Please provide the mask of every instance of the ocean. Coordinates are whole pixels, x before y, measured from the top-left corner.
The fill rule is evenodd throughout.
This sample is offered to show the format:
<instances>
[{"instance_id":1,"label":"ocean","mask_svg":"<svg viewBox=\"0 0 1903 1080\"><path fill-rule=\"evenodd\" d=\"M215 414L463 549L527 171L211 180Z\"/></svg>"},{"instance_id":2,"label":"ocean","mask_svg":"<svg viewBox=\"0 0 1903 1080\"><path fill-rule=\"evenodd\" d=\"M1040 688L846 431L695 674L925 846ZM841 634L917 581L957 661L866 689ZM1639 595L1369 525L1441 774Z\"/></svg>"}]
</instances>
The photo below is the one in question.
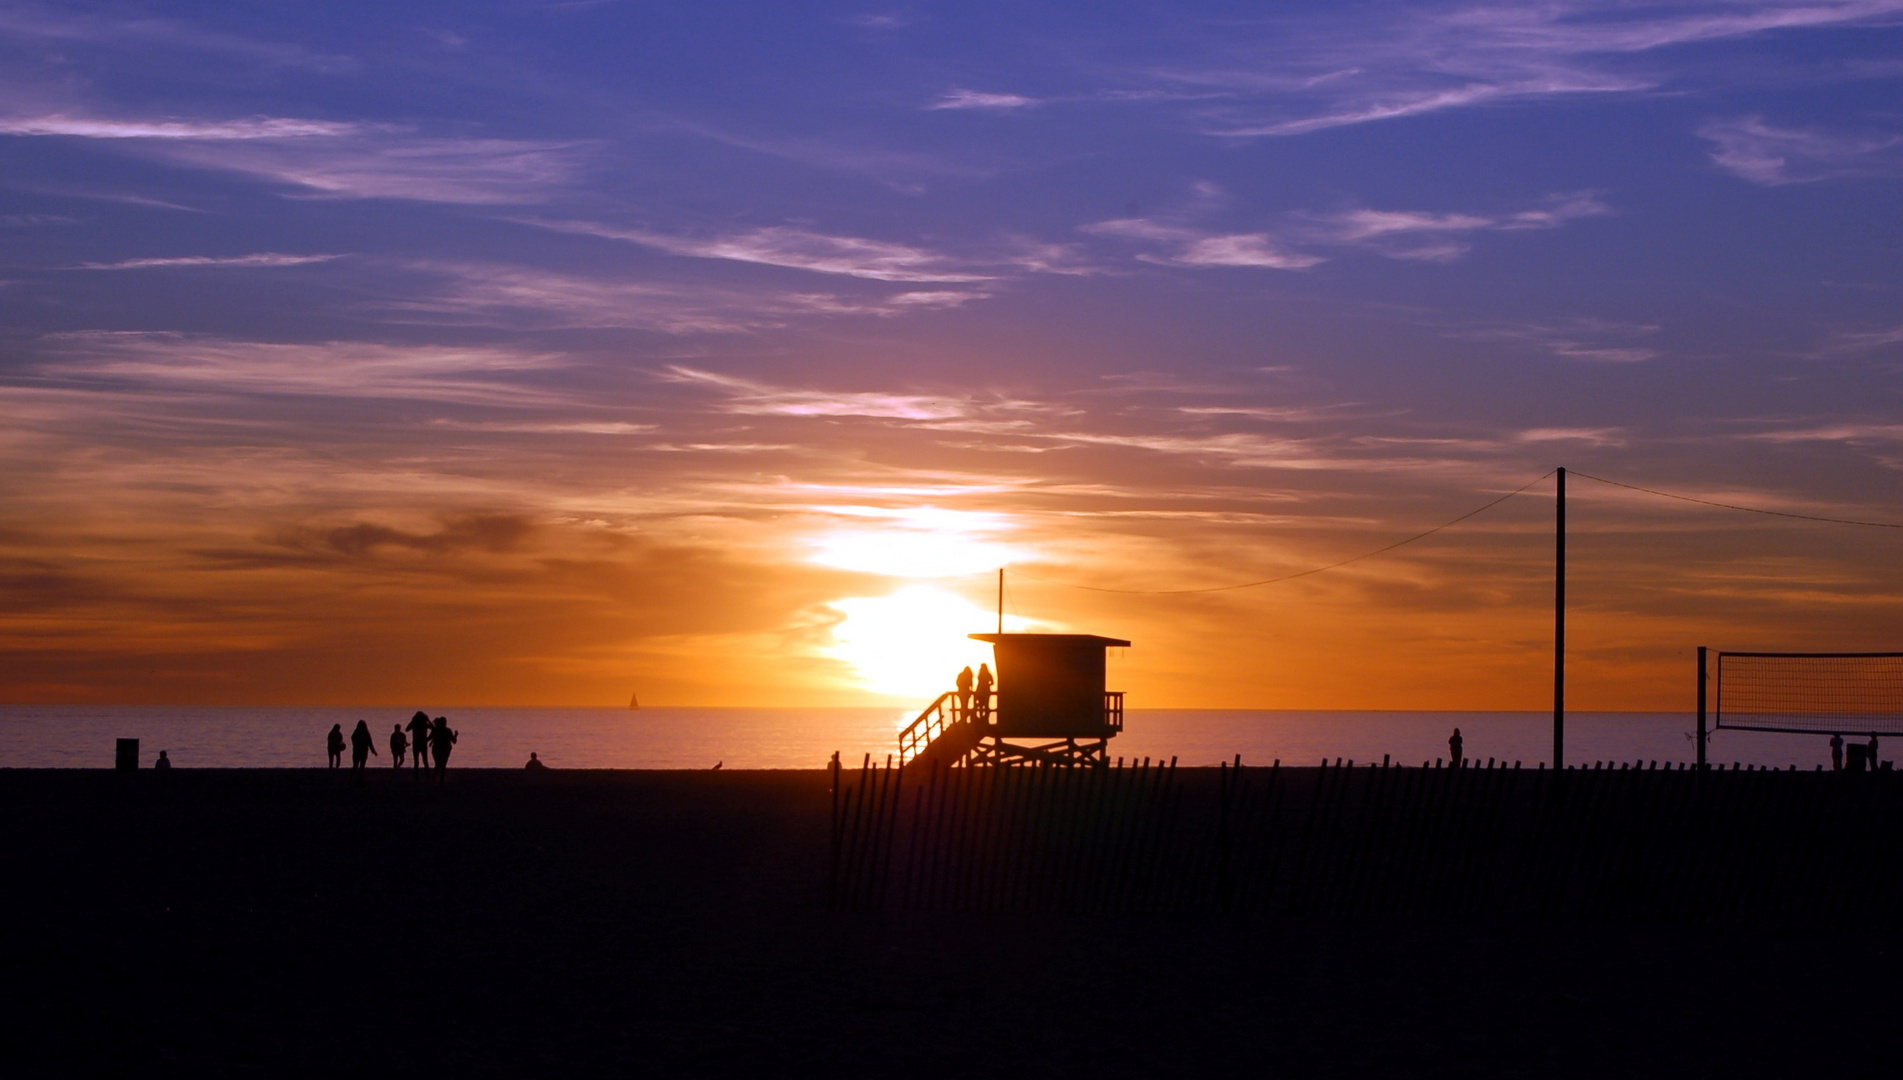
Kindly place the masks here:
<instances>
[{"instance_id":1,"label":"ocean","mask_svg":"<svg viewBox=\"0 0 1903 1080\"><path fill-rule=\"evenodd\" d=\"M878 760L893 752L896 733L913 714L889 708L776 709L744 708L431 708L460 732L452 767L519 768L533 751L551 768L786 769L822 767L836 750L852 766L868 753ZM1446 757L1448 735L1459 726L1467 758L1533 765L1551 760L1550 712L1176 710L1130 710L1124 733L1111 742L1112 757L1176 759L1184 766L1208 766L1240 756L1245 764L1313 765L1324 759L1416 764ZM414 707L194 707L0 706L0 768L110 768L117 737L141 740L141 766L149 766L162 748L179 768L262 768L323 767L326 735L339 722L347 733L363 718L377 736L375 766L387 768L391 726L406 722ZM1568 714L1566 743L1568 763L1694 760L1693 717L1683 713L1583 712ZM1724 731L1712 736L1710 761L1808 770L1828 761L1827 738Z\"/></svg>"}]
</instances>

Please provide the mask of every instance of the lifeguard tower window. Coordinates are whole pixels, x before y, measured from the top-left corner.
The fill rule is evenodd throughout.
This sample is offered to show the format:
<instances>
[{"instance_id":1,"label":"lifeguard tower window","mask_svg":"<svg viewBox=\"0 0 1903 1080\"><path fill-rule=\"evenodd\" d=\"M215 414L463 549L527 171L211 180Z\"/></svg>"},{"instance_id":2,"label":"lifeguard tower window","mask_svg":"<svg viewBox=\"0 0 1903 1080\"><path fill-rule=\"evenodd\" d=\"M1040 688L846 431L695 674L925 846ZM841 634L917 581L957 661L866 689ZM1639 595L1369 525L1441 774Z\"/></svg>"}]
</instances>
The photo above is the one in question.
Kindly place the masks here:
<instances>
[{"instance_id":1,"label":"lifeguard tower window","mask_svg":"<svg viewBox=\"0 0 1903 1080\"><path fill-rule=\"evenodd\" d=\"M989 733L1003 738L1108 738L1120 728L1121 710L1117 710L1115 727L1106 706L1106 648L1130 646L1130 641L1092 635L1007 633L968 635L973 639L993 644L997 678L996 702Z\"/></svg>"}]
</instances>

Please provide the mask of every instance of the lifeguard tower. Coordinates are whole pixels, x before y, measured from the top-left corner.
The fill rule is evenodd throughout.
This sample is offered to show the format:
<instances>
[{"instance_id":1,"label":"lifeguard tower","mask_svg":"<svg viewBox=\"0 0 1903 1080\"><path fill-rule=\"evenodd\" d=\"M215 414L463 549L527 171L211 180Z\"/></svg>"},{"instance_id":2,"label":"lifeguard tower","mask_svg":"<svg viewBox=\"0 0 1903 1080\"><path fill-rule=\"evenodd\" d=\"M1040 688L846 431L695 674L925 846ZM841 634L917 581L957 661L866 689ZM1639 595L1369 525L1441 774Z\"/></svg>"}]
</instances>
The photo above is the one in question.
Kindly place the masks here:
<instances>
[{"instance_id":1,"label":"lifeguard tower","mask_svg":"<svg viewBox=\"0 0 1903 1080\"><path fill-rule=\"evenodd\" d=\"M1131 645L1129 641L1093 635L1020 633L969 634L970 638L992 644L997 686L989 693L949 691L936 698L899 736L899 760L904 764L1018 765L1023 764L1100 765L1107 762L1107 742L1123 728L1123 692L1106 690L1106 649Z\"/></svg>"}]
</instances>

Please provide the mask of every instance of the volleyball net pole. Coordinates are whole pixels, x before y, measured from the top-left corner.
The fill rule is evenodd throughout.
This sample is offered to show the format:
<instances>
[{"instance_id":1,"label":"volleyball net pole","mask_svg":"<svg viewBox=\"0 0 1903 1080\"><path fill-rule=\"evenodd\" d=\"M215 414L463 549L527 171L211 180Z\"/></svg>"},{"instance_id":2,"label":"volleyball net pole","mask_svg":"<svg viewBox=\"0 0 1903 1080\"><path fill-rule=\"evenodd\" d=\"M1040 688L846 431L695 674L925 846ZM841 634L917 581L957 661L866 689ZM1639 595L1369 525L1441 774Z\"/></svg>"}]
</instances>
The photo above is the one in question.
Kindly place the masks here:
<instances>
[{"instance_id":1,"label":"volleyball net pole","mask_svg":"<svg viewBox=\"0 0 1903 1080\"><path fill-rule=\"evenodd\" d=\"M1697 646L1696 733L1696 768L1702 772L1707 767L1707 702L1708 680L1708 646Z\"/></svg>"},{"instance_id":2,"label":"volleyball net pole","mask_svg":"<svg viewBox=\"0 0 1903 1080\"><path fill-rule=\"evenodd\" d=\"M1553 703L1553 766L1557 780L1564 767L1564 686L1566 583L1566 469L1561 467L1557 469L1556 510L1554 674Z\"/></svg>"}]
</instances>

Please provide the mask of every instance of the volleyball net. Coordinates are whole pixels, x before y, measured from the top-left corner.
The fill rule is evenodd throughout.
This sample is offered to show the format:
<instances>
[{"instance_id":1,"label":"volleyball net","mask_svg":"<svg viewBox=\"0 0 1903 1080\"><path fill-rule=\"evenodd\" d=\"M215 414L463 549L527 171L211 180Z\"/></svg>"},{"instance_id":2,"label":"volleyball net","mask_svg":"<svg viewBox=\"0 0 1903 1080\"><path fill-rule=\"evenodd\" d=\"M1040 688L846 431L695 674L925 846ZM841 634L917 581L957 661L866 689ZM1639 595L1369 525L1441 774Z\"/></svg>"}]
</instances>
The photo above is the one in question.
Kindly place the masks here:
<instances>
[{"instance_id":1,"label":"volleyball net","mask_svg":"<svg viewBox=\"0 0 1903 1080\"><path fill-rule=\"evenodd\" d=\"M1789 653L1719 652L1717 666L1715 728L1796 733L1903 735L1903 653Z\"/></svg>"}]
</instances>

